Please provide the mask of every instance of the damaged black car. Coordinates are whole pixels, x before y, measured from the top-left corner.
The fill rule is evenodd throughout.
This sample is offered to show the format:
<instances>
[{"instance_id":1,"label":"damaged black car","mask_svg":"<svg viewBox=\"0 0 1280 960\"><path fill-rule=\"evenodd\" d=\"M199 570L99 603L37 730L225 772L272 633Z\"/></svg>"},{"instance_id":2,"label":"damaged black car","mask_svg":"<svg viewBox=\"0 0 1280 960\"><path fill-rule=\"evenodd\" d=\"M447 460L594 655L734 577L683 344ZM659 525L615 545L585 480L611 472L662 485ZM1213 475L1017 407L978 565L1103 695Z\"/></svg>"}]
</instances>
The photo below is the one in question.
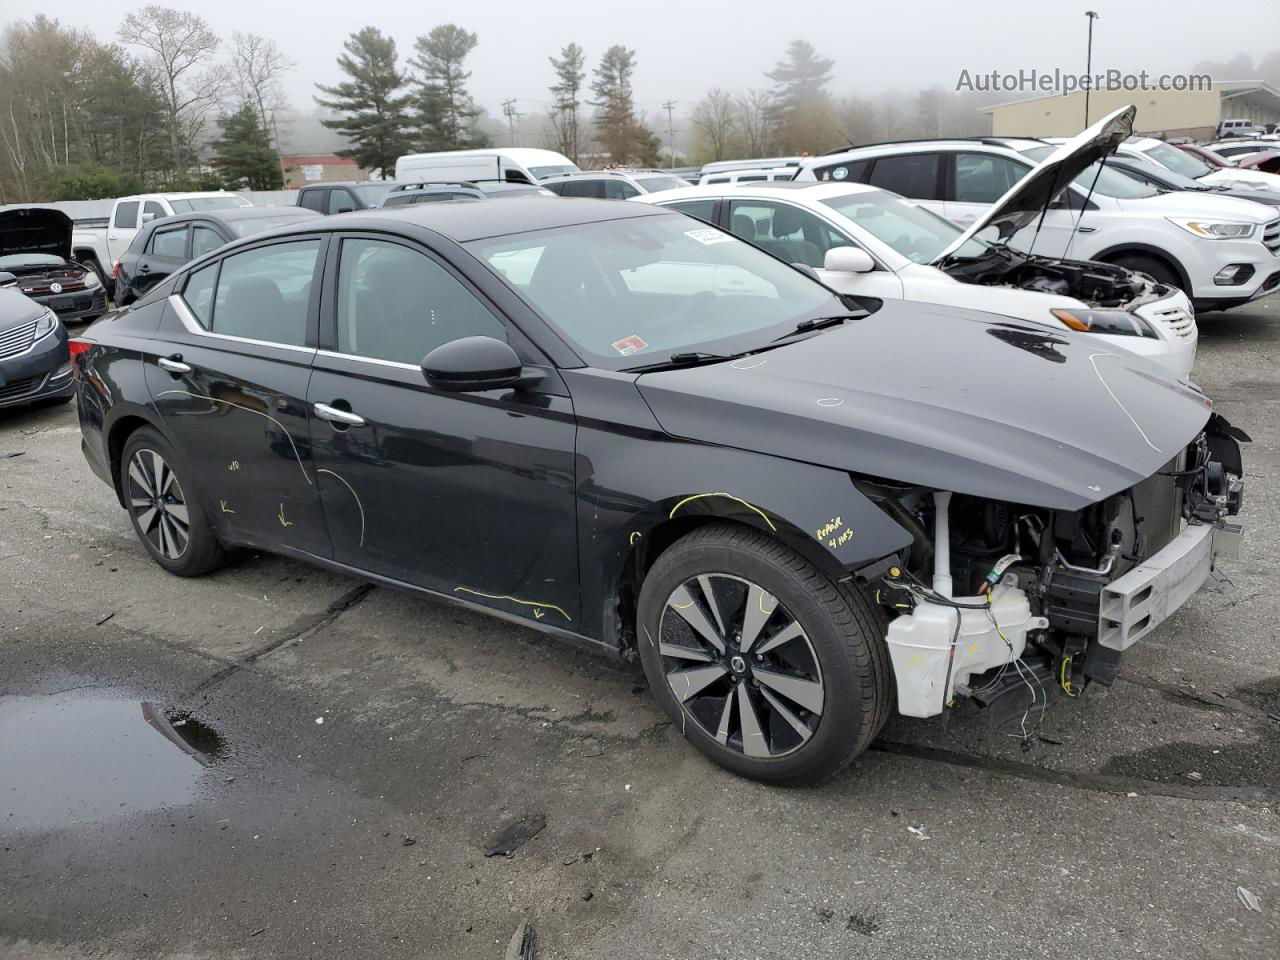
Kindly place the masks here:
<instances>
[{"instance_id":1,"label":"damaged black car","mask_svg":"<svg viewBox=\"0 0 1280 960\"><path fill-rule=\"evenodd\" d=\"M13 275L21 292L36 302L50 309L63 321L89 321L108 311L107 296L101 278L95 270L72 259L73 222L67 215L56 209L32 207L0 211L0 271Z\"/></svg>"},{"instance_id":2,"label":"damaged black car","mask_svg":"<svg viewBox=\"0 0 1280 960\"><path fill-rule=\"evenodd\" d=\"M967 697L988 699L1011 682L1069 690L1112 681L1125 649L1145 638L1207 581L1240 537L1243 433L1213 413L1208 397L1141 358L1074 333L962 309L844 297L727 232L655 207L583 200L428 205L298 225L221 249L192 264L72 341L83 448L91 467L115 492L149 555L182 577L212 571L233 547L261 548L498 616L582 645L640 657L656 699L692 745L731 771L769 782L810 781L839 769L873 742L893 712L933 717Z\"/></svg>"}]
</instances>

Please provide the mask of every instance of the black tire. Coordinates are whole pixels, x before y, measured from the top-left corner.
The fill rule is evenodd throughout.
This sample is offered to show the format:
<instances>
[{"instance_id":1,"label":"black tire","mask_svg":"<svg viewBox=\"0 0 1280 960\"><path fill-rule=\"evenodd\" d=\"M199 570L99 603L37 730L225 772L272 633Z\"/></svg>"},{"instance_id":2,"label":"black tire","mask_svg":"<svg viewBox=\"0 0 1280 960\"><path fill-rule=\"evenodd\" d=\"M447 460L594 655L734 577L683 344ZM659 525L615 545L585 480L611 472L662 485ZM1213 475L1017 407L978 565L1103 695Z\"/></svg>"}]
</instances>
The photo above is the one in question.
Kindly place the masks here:
<instances>
[{"instance_id":1,"label":"black tire","mask_svg":"<svg viewBox=\"0 0 1280 960\"><path fill-rule=\"evenodd\" d=\"M1155 257L1137 254L1127 254L1114 258L1111 262L1118 266L1137 272L1147 274L1158 282L1185 292L1184 283L1176 271L1168 265Z\"/></svg>"},{"instance_id":2,"label":"black tire","mask_svg":"<svg viewBox=\"0 0 1280 960\"><path fill-rule=\"evenodd\" d=\"M122 451L120 483L127 512L140 541L157 564L175 575L186 577L201 576L217 568L225 560L225 553L201 504L194 480L167 440L152 427L142 427L129 436ZM163 464L161 469L154 468L156 463Z\"/></svg>"},{"instance_id":3,"label":"black tire","mask_svg":"<svg viewBox=\"0 0 1280 960\"><path fill-rule=\"evenodd\" d=\"M805 783L823 779L843 768L869 746L888 720L893 701L893 677L884 635L885 617L857 587L834 582L782 542L742 525L712 524L698 529L666 549L647 574L639 596L637 634L642 664L655 697L680 732L709 759L742 776L773 783ZM687 619L686 608L719 637L723 652ZM753 595L762 615L746 623ZM798 630L800 635L768 648Z\"/></svg>"}]
</instances>

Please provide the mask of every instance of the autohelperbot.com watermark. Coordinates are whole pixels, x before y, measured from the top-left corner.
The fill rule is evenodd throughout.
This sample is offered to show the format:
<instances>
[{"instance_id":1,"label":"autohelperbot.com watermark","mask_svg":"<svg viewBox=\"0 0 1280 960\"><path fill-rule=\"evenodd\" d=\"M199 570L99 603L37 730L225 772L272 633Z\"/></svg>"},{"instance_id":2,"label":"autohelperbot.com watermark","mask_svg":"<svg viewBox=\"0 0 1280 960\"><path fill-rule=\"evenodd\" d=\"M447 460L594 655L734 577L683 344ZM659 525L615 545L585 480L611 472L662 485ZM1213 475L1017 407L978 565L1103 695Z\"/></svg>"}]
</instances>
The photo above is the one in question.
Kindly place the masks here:
<instances>
[{"instance_id":1,"label":"autohelperbot.com watermark","mask_svg":"<svg viewBox=\"0 0 1280 960\"><path fill-rule=\"evenodd\" d=\"M1069 95L1076 92L1105 90L1122 91L1154 90L1165 91L1203 91L1213 89L1213 78L1207 74L1153 74L1146 71L1131 73L1114 69L1092 74L1071 72L1056 68L1050 71L1034 69L1022 69L1015 71L978 71L962 70L956 84L956 92L995 92Z\"/></svg>"}]
</instances>

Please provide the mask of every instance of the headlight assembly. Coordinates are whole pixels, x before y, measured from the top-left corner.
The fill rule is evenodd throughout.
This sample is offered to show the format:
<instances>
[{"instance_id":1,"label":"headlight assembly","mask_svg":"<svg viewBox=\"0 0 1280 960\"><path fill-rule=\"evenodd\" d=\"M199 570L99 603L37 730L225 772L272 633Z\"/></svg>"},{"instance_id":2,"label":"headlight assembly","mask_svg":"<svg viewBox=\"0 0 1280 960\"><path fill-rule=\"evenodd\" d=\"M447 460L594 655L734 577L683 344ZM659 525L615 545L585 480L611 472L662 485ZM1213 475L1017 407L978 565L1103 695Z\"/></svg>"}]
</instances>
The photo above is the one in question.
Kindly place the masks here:
<instances>
[{"instance_id":1,"label":"headlight assembly","mask_svg":"<svg viewBox=\"0 0 1280 960\"><path fill-rule=\"evenodd\" d=\"M96 272L91 269L87 269L82 279L86 289L95 289L101 286L101 282Z\"/></svg>"},{"instance_id":2,"label":"headlight assembly","mask_svg":"<svg viewBox=\"0 0 1280 960\"><path fill-rule=\"evenodd\" d=\"M1074 309L1056 308L1051 310L1052 315L1066 326L1074 330L1089 333L1144 337L1154 339L1160 339L1158 335L1148 322L1142 318L1125 310L1115 309L1098 309L1080 308Z\"/></svg>"},{"instance_id":3,"label":"headlight assembly","mask_svg":"<svg viewBox=\"0 0 1280 960\"><path fill-rule=\"evenodd\" d=\"M44 312L37 318L35 334L35 340L39 340L51 334L56 330L60 323L56 314L50 309L46 308Z\"/></svg>"},{"instance_id":4,"label":"headlight assembly","mask_svg":"<svg viewBox=\"0 0 1280 960\"><path fill-rule=\"evenodd\" d=\"M1256 228L1256 224L1237 222L1168 218L1171 222L1197 237L1220 240L1235 239L1248 239L1254 235Z\"/></svg>"}]
</instances>

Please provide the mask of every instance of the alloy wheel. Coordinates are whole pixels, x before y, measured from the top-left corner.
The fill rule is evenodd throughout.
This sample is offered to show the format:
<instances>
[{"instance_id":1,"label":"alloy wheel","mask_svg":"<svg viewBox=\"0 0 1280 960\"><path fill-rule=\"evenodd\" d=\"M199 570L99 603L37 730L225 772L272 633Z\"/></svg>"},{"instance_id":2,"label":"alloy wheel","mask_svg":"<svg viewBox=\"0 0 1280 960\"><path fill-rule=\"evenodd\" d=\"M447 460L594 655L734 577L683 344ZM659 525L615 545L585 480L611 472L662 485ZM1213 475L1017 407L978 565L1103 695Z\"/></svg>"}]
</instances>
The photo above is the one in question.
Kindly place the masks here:
<instances>
[{"instance_id":1,"label":"alloy wheel","mask_svg":"<svg viewBox=\"0 0 1280 960\"><path fill-rule=\"evenodd\" d=\"M136 451L131 458L127 473L127 489L129 508L143 537L166 559L177 560L183 556L190 542L190 522L188 510L181 486L174 472L159 453L152 449L144 448Z\"/></svg>"},{"instance_id":2,"label":"alloy wheel","mask_svg":"<svg viewBox=\"0 0 1280 960\"><path fill-rule=\"evenodd\" d=\"M729 574L715 573L693 576L668 596L659 625L659 649L667 682L686 714L721 745L751 758L776 758L797 750L811 739L821 719L825 699L823 680L815 649L801 625L779 600L755 583Z\"/></svg>"}]
</instances>

